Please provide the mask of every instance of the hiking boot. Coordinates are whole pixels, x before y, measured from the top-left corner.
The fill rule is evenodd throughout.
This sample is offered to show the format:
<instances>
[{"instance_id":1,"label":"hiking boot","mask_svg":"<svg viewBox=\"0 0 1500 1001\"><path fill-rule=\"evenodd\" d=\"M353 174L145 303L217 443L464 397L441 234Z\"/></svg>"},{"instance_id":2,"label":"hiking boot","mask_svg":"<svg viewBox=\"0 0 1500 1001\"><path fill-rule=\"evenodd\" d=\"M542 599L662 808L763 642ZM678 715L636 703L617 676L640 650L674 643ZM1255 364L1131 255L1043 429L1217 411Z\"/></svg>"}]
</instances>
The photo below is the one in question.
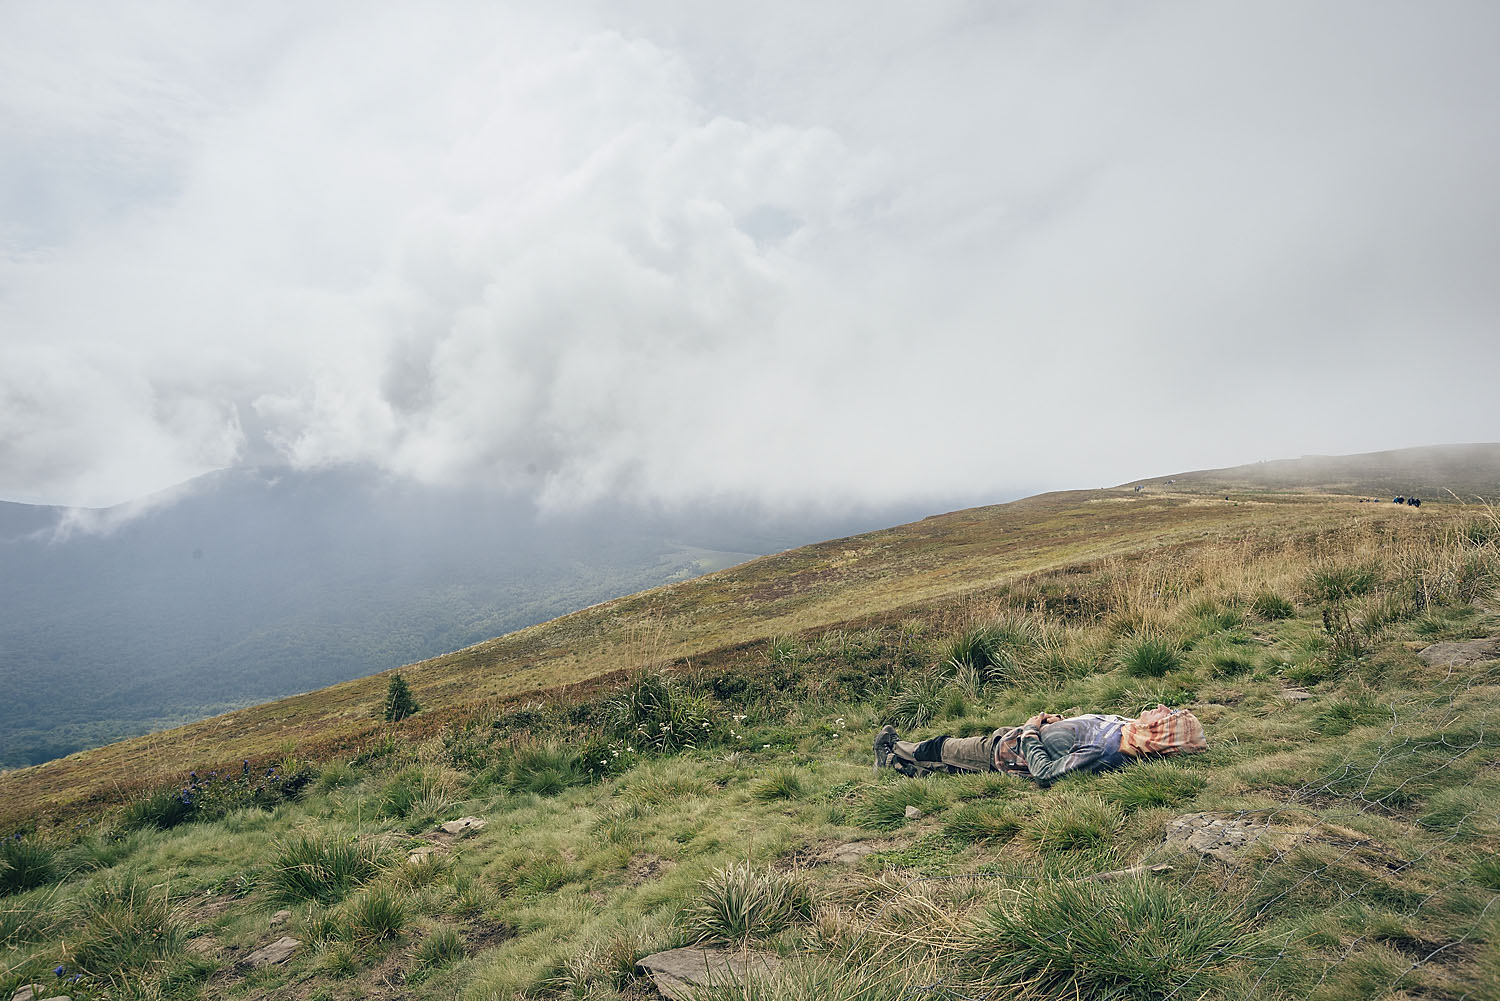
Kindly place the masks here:
<instances>
[{"instance_id":1,"label":"hiking boot","mask_svg":"<svg viewBox=\"0 0 1500 1001\"><path fill-rule=\"evenodd\" d=\"M894 727L887 724L874 738L873 749L876 769L889 766L893 764L892 754L898 735Z\"/></svg>"}]
</instances>

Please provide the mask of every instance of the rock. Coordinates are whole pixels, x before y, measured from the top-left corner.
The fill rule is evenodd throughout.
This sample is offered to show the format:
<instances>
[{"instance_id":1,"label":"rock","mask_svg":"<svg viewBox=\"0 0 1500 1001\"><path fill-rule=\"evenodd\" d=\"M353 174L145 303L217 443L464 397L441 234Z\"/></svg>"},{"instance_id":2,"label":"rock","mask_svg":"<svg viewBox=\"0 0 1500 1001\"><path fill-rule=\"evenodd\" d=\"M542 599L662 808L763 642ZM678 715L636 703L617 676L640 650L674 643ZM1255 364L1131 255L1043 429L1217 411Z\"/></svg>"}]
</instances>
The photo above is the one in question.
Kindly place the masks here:
<instances>
[{"instance_id":1,"label":"rock","mask_svg":"<svg viewBox=\"0 0 1500 1001\"><path fill-rule=\"evenodd\" d=\"M276 911L271 918L268 926L273 929L281 926L287 923L291 917L292 913L288 908Z\"/></svg>"},{"instance_id":2,"label":"rock","mask_svg":"<svg viewBox=\"0 0 1500 1001\"><path fill-rule=\"evenodd\" d=\"M456 837L462 836L479 831L485 827L487 822L481 818L473 817L464 817L442 824L440 828L444 833Z\"/></svg>"},{"instance_id":3,"label":"rock","mask_svg":"<svg viewBox=\"0 0 1500 1001\"><path fill-rule=\"evenodd\" d=\"M1281 691L1279 694L1282 699L1288 701L1300 701L1313 698L1313 694L1301 689L1289 688Z\"/></svg>"},{"instance_id":4,"label":"rock","mask_svg":"<svg viewBox=\"0 0 1500 1001\"><path fill-rule=\"evenodd\" d=\"M1178 817L1168 824L1165 842L1167 847L1192 852L1227 862L1236 862L1240 854L1260 839L1267 832L1264 826L1248 819L1211 813L1196 813Z\"/></svg>"},{"instance_id":5,"label":"rock","mask_svg":"<svg viewBox=\"0 0 1500 1001\"><path fill-rule=\"evenodd\" d=\"M71 996L48 994L49 989L39 984L24 985L13 994L12 1001L72 1001Z\"/></svg>"},{"instance_id":6,"label":"rock","mask_svg":"<svg viewBox=\"0 0 1500 1001\"><path fill-rule=\"evenodd\" d=\"M1440 667L1458 667L1496 660L1500 660L1500 636L1466 641L1451 641L1434 643L1421 650L1418 655L1422 660L1430 665Z\"/></svg>"},{"instance_id":7,"label":"rock","mask_svg":"<svg viewBox=\"0 0 1500 1001\"><path fill-rule=\"evenodd\" d=\"M781 959L773 954L756 950L742 949L732 950L708 946L693 946L675 949L645 957L637 965L648 974L659 991L673 1001L688 1001L699 993L700 989L716 985L743 984L750 976L769 977L778 973L781 967Z\"/></svg>"},{"instance_id":8,"label":"rock","mask_svg":"<svg viewBox=\"0 0 1500 1001\"><path fill-rule=\"evenodd\" d=\"M408 863L422 863L427 861L438 854L437 848L429 845L425 845L412 850L408 856Z\"/></svg>"},{"instance_id":9,"label":"rock","mask_svg":"<svg viewBox=\"0 0 1500 1001\"><path fill-rule=\"evenodd\" d=\"M917 820L923 818L923 813L920 809L913 805L908 805L905 810L905 817L910 820Z\"/></svg>"},{"instance_id":10,"label":"rock","mask_svg":"<svg viewBox=\"0 0 1500 1001\"><path fill-rule=\"evenodd\" d=\"M287 961L301 945L300 940L285 936L250 953L241 961L240 965L248 967L258 967L283 963Z\"/></svg>"}]
</instances>

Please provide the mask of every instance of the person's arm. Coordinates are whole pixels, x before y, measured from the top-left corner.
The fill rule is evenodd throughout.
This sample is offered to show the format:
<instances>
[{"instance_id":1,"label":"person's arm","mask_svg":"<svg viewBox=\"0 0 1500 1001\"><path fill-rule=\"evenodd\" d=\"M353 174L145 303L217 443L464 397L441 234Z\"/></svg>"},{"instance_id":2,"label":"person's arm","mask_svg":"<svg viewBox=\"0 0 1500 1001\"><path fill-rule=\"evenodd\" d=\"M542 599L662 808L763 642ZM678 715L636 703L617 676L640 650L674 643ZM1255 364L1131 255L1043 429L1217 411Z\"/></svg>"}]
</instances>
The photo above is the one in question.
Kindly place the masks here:
<instances>
[{"instance_id":1,"label":"person's arm","mask_svg":"<svg viewBox=\"0 0 1500 1001\"><path fill-rule=\"evenodd\" d=\"M1071 752L1055 756L1049 753L1041 737L1040 727L1035 717L1024 725L1020 739L1020 748L1030 774L1039 784L1046 785L1071 771L1089 768L1102 757L1102 746L1095 740L1075 740Z\"/></svg>"}]
</instances>

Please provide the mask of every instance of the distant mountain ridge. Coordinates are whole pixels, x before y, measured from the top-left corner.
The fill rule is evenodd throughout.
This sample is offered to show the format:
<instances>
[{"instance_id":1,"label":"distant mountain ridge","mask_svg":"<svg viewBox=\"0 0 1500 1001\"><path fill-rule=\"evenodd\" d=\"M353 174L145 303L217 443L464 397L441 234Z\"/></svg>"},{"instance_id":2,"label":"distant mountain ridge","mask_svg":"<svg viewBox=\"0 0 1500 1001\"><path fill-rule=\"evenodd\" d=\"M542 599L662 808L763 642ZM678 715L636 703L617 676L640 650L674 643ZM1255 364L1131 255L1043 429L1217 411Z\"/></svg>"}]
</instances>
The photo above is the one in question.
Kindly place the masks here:
<instances>
[{"instance_id":1,"label":"distant mountain ridge","mask_svg":"<svg viewBox=\"0 0 1500 1001\"><path fill-rule=\"evenodd\" d=\"M525 498L419 487L366 470L297 471L257 467L213 473L176 489L170 503L148 499L128 510L78 511L0 502L0 766L13 767L421 660L605 600L825 537L887 522L891 512L847 518L771 519L722 510L685 517L618 509L542 517Z\"/></svg>"},{"instance_id":2,"label":"distant mountain ridge","mask_svg":"<svg viewBox=\"0 0 1500 1001\"><path fill-rule=\"evenodd\" d=\"M1500 500L1500 442L1428 446L1341 456L1310 455L1295 459L1281 459L1217 469L1193 471L1132 481L1123 486L1160 485L1170 478L1176 488L1301 490L1388 498L1397 494L1421 496L1424 500L1447 502L1456 498L1465 503Z\"/></svg>"}]
</instances>

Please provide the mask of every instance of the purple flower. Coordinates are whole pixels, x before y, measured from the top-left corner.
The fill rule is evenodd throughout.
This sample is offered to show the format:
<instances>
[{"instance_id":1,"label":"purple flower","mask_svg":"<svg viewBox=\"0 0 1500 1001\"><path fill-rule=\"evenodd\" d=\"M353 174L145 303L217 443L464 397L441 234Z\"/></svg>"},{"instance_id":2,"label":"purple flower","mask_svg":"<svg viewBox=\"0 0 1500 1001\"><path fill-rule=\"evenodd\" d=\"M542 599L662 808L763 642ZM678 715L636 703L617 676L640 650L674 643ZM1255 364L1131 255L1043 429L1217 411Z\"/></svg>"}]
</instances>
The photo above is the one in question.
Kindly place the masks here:
<instances>
[{"instance_id":1,"label":"purple flower","mask_svg":"<svg viewBox=\"0 0 1500 1001\"><path fill-rule=\"evenodd\" d=\"M63 976L65 972L65 968L62 964L54 968L54 975L59 978Z\"/></svg>"}]
</instances>

